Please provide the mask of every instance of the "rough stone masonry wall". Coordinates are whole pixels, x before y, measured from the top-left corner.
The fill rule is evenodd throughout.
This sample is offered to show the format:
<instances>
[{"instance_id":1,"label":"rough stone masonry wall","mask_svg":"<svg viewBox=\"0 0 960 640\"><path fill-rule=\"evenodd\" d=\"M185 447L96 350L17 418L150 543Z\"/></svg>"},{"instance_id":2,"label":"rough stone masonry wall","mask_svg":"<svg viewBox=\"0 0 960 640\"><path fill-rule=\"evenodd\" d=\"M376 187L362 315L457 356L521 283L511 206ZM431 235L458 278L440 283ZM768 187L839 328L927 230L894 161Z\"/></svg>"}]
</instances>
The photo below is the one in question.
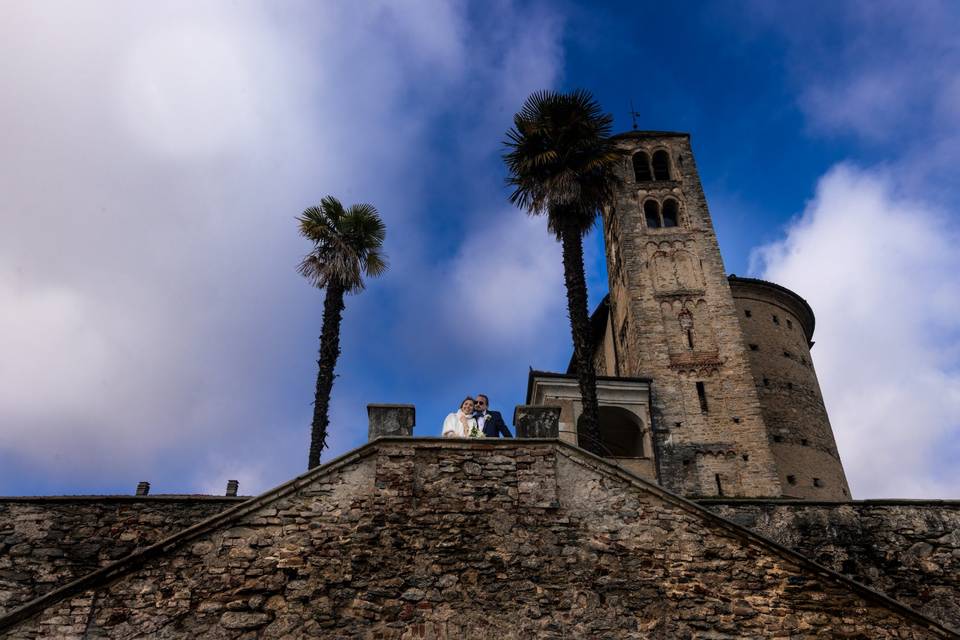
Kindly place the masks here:
<instances>
[{"instance_id":1,"label":"rough stone masonry wall","mask_svg":"<svg viewBox=\"0 0 960 640\"><path fill-rule=\"evenodd\" d=\"M527 444L416 440L400 443L380 440L330 468L291 484L288 492L236 519L183 542L112 582L64 600L11 630L11 637L106 638L264 638L297 637L407 639L502 638L702 638L841 637L866 639L955 637L949 633L766 544L575 449L553 443Z\"/></svg>"},{"instance_id":2,"label":"rough stone masonry wall","mask_svg":"<svg viewBox=\"0 0 960 640\"><path fill-rule=\"evenodd\" d=\"M137 548L154 543L188 526L242 502L245 498L193 497L117 497L98 496L69 498L0 498L0 616L18 606L110 562L128 555Z\"/></svg>"},{"instance_id":3,"label":"rough stone masonry wall","mask_svg":"<svg viewBox=\"0 0 960 640\"><path fill-rule=\"evenodd\" d=\"M739 503L707 501L703 505L727 518L902 602L956 630L960 630L960 502L883 501L879 502L792 504L752 501Z\"/></svg>"},{"instance_id":4,"label":"rough stone masonry wall","mask_svg":"<svg viewBox=\"0 0 960 640\"><path fill-rule=\"evenodd\" d=\"M846 500L850 498L849 488L822 396L809 347L808 331L812 337L813 316L803 317L803 302L774 285L748 279L731 278L730 283L742 328L772 452L776 460L784 496L815 500Z\"/></svg>"}]
</instances>

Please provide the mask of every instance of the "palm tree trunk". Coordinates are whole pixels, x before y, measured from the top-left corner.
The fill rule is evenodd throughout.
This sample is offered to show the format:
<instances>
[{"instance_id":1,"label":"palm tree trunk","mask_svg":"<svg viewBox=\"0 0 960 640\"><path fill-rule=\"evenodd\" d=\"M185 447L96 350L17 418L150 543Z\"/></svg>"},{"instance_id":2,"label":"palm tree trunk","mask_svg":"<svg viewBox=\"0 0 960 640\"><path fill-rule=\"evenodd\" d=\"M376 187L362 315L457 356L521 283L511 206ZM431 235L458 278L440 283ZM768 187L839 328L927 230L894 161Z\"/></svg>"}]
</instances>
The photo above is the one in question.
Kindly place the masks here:
<instances>
[{"instance_id":1,"label":"palm tree trunk","mask_svg":"<svg viewBox=\"0 0 960 640\"><path fill-rule=\"evenodd\" d=\"M561 231L561 236L565 283L567 291L568 313L570 319L578 381L583 403L583 411L576 427L582 439L578 438L583 447L600 455L599 416L596 388L596 375L592 365L593 347L589 324L588 303L583 260L582 235L574 224L567 224Z\"/></svg>"},{"instance_id":2,"label":"palm tree trunk","mask_svg":"<svg viewBox=\"0 0 960 640\"><path fill-rule=\"evenodd\" d=\"M326 289L318 361L318 372L316 386L308 465L308 470L320 465L320 458L322 451L326 446L327 431L329 423L329 405L332 388L335 376L334 372L340 352L340 329L344 304L344 288L337 283L329 283Z\"/></svg>"}]
</instances>

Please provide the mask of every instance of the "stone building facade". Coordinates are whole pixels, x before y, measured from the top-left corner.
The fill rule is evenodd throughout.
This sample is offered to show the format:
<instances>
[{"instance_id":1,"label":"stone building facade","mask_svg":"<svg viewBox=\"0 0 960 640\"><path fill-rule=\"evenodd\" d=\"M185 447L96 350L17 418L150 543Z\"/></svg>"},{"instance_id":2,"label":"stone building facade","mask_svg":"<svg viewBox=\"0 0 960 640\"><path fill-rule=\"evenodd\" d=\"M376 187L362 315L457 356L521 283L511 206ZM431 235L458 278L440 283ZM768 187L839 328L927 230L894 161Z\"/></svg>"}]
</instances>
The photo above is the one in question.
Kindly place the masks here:
<instances>
[{"instance_id":1,"label":"stone building facade","mask_svg":"<svg viewBox=\"0 0 960 640\"><path fill-rule=\"evenodd\" d=\"M851 496L820 389L810 352L813 341L814 315L807 302L785 287L759 280L730 276L728 280L738 313L771 450L776 462L784 497L819 500L846 500Z\"/></svg>"},{"instance_id":2,"label":"stone building facade","mask_svg":"<svg viewBox=\"0 0 960 640\"><path fill-rule=\"evenodd\" d=\"M594 362L598 375L650 380L652 455L658 482L671 490L688 496L789 497L817 499L850 499L849 490L823 403L809 351L812 344L813 314L806 302L783 287L750 279L727 277L687 133L633 131L616 137L625 157L620 170L621 183L612 206L603 211L609 293L592 317L596 347Z\"/></svg>"},{"instance_id":3,"label":"stone building facade","mask_svg":"<svg viewBox=\"0 0 960 640\"><path fill-rule=\"evenodd\" d=\"M40 586L41 595L0 611L0 634L10 638L381 638L385 639L534 638L959 638L949 627L583 450L557 440L473 441L385 437L257 497L190 507L195 518L208 509L210 516L171 534L165 529L172 511L143 499L126 528L128 535L140 535L145 545L117 560L100 559L101 567L72 581ZM17 563L26 574L32 562L43 567L54 557L25 542ZM69 514L69 505L20 505L12 510L39 515L45 507ZM102 522L123 517L108 507Z\"/></svg>"},{"instance_id":4,"label":"stone building facade","mask_svg":"<svg viewBox=\"0 0 960 640\"><path fill-rule=\"evenodd\" d=\"M600 445L604 456L620 466L646 479L657 481L650 425L650 381L646 379L599 376L597 382L597 393L600 406ZM572 376L531 370L529 375L527 405L552 406L560 408L557 435L563 441L581 446L586 445L576 427L584 408L577 380Z\"/></svg>"}]
</instances>

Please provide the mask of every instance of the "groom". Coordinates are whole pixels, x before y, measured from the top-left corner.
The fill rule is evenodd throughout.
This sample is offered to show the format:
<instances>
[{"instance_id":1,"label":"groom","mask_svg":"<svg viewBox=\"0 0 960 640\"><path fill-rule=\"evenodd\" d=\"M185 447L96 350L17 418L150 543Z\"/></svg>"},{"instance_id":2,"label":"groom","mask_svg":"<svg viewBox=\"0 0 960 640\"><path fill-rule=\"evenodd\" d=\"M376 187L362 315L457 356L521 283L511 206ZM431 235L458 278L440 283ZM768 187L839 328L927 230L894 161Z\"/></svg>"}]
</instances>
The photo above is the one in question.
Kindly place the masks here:
<instances>
[{"instance_id":1,"label":"groom","mask_svg":"<svg viewBox=\"0 0 960 640\"><path fill-rule=\"evenodd\" d=\"M477 394L475 401L475 411L473 416L477 421L479 427L483 432L485 437L492 438L498 437L502 434L505 438L512 438L512 435L504 422L500 412L489 410L489 398L484 394Z\"/></svg>"}]
</instances>

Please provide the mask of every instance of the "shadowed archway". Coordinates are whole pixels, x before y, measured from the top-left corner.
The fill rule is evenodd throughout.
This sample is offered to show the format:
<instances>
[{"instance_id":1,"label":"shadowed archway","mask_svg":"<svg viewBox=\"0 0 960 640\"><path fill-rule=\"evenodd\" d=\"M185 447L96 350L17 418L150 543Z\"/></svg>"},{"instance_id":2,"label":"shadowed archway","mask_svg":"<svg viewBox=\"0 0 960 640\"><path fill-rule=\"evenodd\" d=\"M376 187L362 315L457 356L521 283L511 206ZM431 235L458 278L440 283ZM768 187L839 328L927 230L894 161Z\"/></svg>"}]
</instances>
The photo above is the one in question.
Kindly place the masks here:
<instances>
[{"instance_id":1,"label":"shadowed archway","mask_svg":"<svg viewBox=\"0 0 960 640\"><path fill-rule=\"evenodd\" d=\"M613 406L600 406L600 448L604 457L616 457L631 458L644 456L644 442L643 423L634 413L621 407ZM583 449L585 444L578 419L578 443Z\"/></svg>"}]
</instances>

